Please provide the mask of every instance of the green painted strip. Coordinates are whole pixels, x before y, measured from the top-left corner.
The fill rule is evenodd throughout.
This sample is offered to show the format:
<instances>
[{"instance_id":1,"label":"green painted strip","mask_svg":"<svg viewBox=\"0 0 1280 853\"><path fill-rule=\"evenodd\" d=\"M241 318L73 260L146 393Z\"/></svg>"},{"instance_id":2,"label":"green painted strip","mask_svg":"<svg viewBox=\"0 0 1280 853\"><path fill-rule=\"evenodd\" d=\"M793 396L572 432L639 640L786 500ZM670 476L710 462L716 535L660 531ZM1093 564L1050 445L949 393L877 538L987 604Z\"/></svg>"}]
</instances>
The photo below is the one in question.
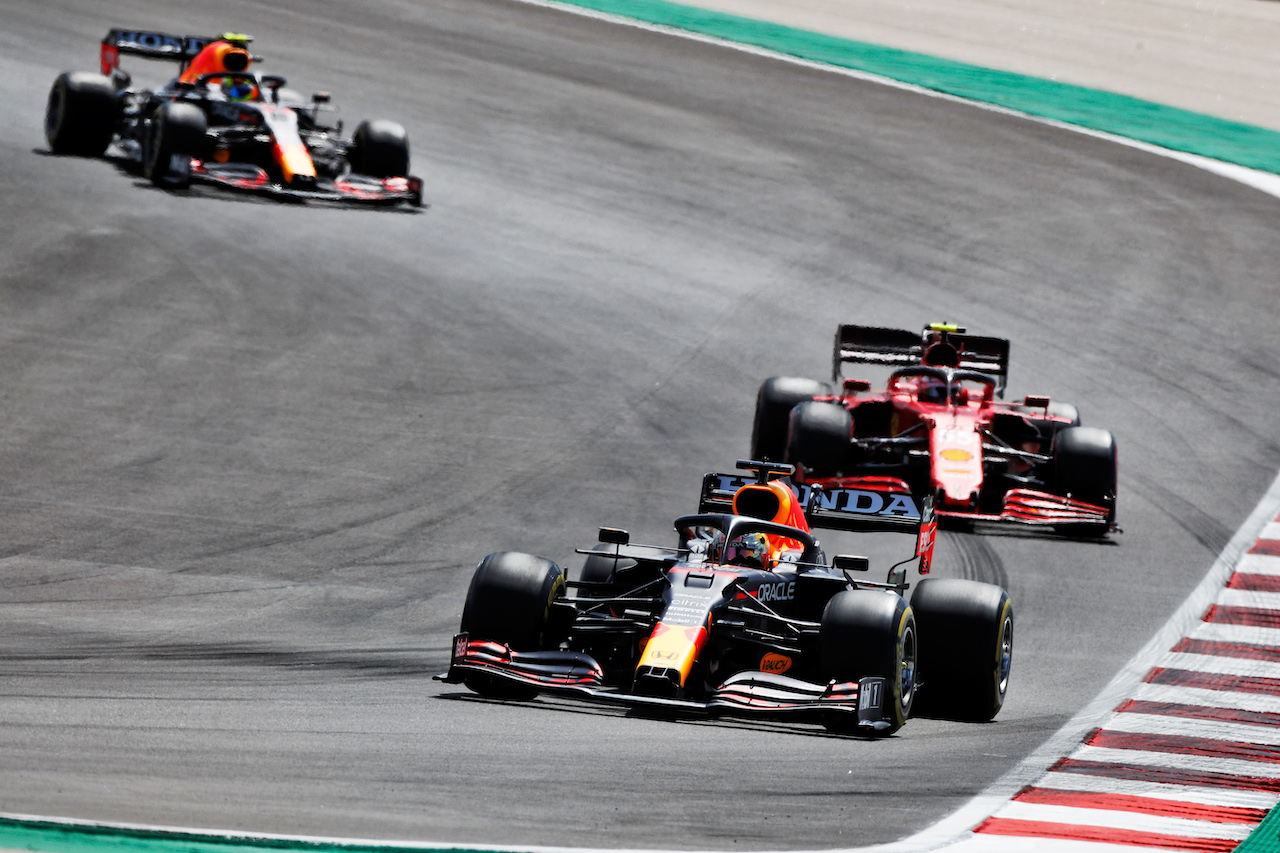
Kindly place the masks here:
<instances>
[{"instance_id":1,"label":"green painted strip","mask_svg":"<svg viewBox=\"0 0 1280 853\"><path fill-rule=\"evenodd\" d=\"M1263 820L1248 837L1235 849L1234 853L1280 853L1280 805L1277 805Z\"/></svg>"},{"instance_id":2,"label":"green painted strip","mask_svg":"<svg viewBox=\"0 0 1280 853\"><path fill-rule=\"evenodd\" d=\"M1102 91L841 38L659 0L561 0L570 5L750 45L815 62L862 71L971 100L992 104L1029 114L1269 172L1280 173L1280 132Z\"/></svg>"},{"instance_id":3,"label":"green painted strip","mask_svg":"<svg viewBox=\"0 0 1280 853\"><path fill-rule=\"evenodd\" d=\"M0 818L0 849L40 851L44 853L261 853L265 850L298 851L305 853L478 853L473 849L438 847L404 847L298 839L244 836L227 836L155 829L138 829L31 819Z\"/></svg>"}]
</instances>

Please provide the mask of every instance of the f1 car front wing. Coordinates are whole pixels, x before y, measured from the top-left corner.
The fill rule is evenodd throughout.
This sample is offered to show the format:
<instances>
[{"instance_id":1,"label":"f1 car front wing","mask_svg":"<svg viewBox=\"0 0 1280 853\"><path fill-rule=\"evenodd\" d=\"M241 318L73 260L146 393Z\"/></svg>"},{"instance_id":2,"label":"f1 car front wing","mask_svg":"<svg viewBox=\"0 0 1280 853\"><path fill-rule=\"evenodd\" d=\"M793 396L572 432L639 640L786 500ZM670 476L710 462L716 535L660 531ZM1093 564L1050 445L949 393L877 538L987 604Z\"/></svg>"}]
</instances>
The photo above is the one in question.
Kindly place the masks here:
<instances>
[{"instance_id":1,"label":"f1 car front wing","mask_svg":"<svg viewBox=\"0 0 1280 853\"><path fill-rule=\"evenodd\" d=\"M1000 513L990 514L950 510L937 510L936 514L941 517L962 518L981 521L1010 522L1029 525L1076 526L1096 527L1105 524L1109 530L1120 530L1114 523L1111 511L1107 507L1086 503L1050 493L1031 489L1013 489L1005 494Z\"/></svg>"},{"instance_id":2,"label":"f1 car front wing","mask_svg":"<svg viewBox=\"0 0 1280 853\"><path fill-rule=\"evenodd\" d=\"M884 718L885 678L867 677L855 682L832 682L822 685L771 673L741 672L729 677L704 702L627 693L604 687L604 671L597 662L585 653L562 651L517 652L502 643L469 639L466 633L455 635L449 671L434 678L447 683L461 683L468 672L500 678L547 691L554 691L617 704L659 707L696 712L742 715L769 714L856 714L859 727L874 732L891 727Z\"/></svg>"},{"instance_id":3,"label":"f1 car front wing","mask_svg":"<svg viewBox=\"0 0 1280 853\"><path fill-rule=\"evenodd\" d=\"M356 175L351 175L320 183L313 189L288 186L272 181L264 170L256 166L241 164L220 164L192 159L190 176L192 180L225 186L240 191L305 200L365 204L391 204L406 202L415 207L423 206L422 192L423 184L420 178L413 176L379 179Z\"/></svg>"}]
</instances>

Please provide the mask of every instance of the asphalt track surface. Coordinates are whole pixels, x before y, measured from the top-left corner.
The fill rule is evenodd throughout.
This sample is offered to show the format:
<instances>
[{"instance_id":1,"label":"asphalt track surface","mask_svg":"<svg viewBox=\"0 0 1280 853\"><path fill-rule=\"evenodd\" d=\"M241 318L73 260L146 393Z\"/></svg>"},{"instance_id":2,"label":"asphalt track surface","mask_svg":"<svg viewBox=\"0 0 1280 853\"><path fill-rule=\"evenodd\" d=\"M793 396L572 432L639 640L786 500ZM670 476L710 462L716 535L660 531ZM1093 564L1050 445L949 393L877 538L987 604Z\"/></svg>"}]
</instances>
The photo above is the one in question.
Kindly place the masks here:
<instances>
[{"instance_id":1,"label":"asphalt track surface","mask_svg":"<svg viewBox=\"0 0 1280 853\"><path fill-rule=\"evenodd\" d=\"M1020 119L679 39L496 0L230 3L180 14L170 3L10 2L0 22L0 175L0 420L0 809L6 812L239 830L471 843L732 849L824 848L896 840L945 816L1032 751L1093 696L1184 600L1280 468L1277 199L1173 161ZM989 726L916 719L887 741L849 740L796 724L653 720L573 702L489 703L437 683L473 565L489 550L526 549L577 567L572 548L592 543L598 524L627 526L637 541L669 541L669 519L691 509L702 471L728 467L747 450L755 388L767 374L824 375L837 321L914 326L945 318L1013 339L1012 391L1070 399L1121 443L1121 535L1101 544L1013 534L945 533L937 549L938 573L1005 583L1018 609L1014 678L1006 710ZM407 125L432 209L420 214L288 205L217 194L160 192L110 162L49 156L40 133L45 93L59 71L96 68L98 41L112 24L197 33L250 30L266 64L301 90L331 89L346 118L391 117ZM167 68L132 62L137 78L160 80Z\"/></svg>"}]
</instances>

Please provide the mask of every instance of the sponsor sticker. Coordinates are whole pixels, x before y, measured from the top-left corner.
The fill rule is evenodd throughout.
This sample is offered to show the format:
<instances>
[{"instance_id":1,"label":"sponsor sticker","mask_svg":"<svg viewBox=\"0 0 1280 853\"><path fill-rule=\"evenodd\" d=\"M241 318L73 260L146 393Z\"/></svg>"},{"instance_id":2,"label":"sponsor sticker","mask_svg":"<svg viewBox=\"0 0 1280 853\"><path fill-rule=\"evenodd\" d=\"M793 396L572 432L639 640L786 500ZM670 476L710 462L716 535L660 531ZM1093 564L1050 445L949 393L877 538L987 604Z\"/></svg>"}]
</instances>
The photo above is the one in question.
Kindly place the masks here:
<instances>
[{"instance_id":1,"label":"sponsor sticker","mask_svg":"<svg viewBox=\"0 0 1280 853\"><path fill-rule=\"evenodd\" d=\"M780 674L785 672L791 667L793 662L790 657L776 653L766 653L763 657L760 664L760 671L765 673Z\"/></svg>"},{"instance_id":2,"label":"sponsor sticker","mask_svg":"<svg viewBox=\"0 0 1280 853\"><path fill-rule=\"evenodd\" d=\"M793 600L795 596L795 581L788 582L767 583L763 584L758 588L756 597L758 601L776 601Z\"/></svg>"},{"instance_id":3,"label":"sponsor sticker","mask_svg":"<svg viewBox=\"0 0 1280 853\"><path fill-rule=\"evenodd\" d=\"M947 461L956 462L961 462L973 460L973 455L969 452L965 450L957 448L947 448L940 451L940 456Z\"/></svg>"}]
</instances>

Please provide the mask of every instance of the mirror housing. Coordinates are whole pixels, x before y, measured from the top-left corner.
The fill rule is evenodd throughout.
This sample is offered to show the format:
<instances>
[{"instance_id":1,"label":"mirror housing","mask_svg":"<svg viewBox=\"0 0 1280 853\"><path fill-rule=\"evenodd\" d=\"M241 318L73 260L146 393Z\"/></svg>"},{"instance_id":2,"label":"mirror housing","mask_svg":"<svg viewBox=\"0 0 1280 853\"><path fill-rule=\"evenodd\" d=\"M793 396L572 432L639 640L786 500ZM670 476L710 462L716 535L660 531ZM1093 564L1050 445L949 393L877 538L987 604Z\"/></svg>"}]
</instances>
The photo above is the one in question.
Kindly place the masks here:
<instances>
[{"instance_id":1,"label":"mirror housing","mask_svg":"<svg viewBox=\"0 0 1280 853\"><path fill-rule=\"evenodd\" d=\"M611 544L621 546L629 544L629 532L620 528L601 527L598 533L598 541L605 544Z\"/></svg>"},{"instance_id":2,"label":"mirror housing","mask_svg":"<svg viewBox=\"0 0 1280 853\"><path fill-rule=\"evenodd\" d=\"M847 378L843 380L842 387L843 394L846 396L871 390L871 382L865 379Z\"/></svg>"},{"instance_id":3,"label":"mirror housing","mask_svg":"<svg viewBox=\"0 0 1280 853\"><path fill-rule=\"evenodd\" d=\"M836 555L833 559L833 568L842 571L867 572L870 568L870 559L864 556L841 554L843 555Z\"/></svg>"}]
</instances>

